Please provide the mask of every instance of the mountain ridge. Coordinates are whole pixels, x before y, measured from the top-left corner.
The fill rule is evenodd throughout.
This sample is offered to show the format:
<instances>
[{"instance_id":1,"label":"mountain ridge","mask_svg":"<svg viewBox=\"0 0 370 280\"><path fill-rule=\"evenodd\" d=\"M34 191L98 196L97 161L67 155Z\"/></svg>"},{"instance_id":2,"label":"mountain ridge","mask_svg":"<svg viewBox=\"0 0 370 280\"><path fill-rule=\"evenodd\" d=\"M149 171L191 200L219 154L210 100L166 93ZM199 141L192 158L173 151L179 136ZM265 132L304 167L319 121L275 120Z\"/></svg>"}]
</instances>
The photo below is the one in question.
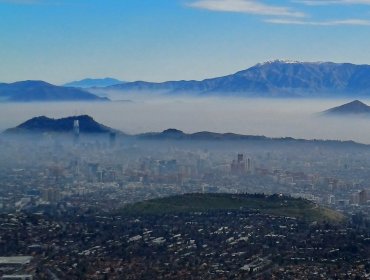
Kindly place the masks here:
<instances>
[{"instance_id":1,"label":"mountain ridge","mask_svg":"<svg viewBox=\"0 0 370 280\"><path fill-rule=\"evenodd\" d=\"M0 101L5 102L32 102L36 101L40 102L45 101L109 101L109 98L104 98L78 88L66 87L62 87L51 84L43 81L35 80L27 80L25 81L20 81L12 83L0 83Z\"/></svg>"},{"instance_id":2,"label":"mountain ridge","mask_svg":"<svg viewBox=\"0 0 370 280\"><path fill-rule=\"evenodd\" d=\"M348 103L335 107L334 107L323 112L321 113L325 115L348 116L355 116L353 115L362 116L370 116L370 106L369 106L362 102L358 100L355 100Z\"/></svg>"},{"instance_id":3,"label":"mountain ridge","mask_svg":"<svg viewBox=\"0 0 370 280\"><path fill-rule=\"evenodd\" d=\"M316 144L318 143L326 145L344 145L353 146L351 145L366 147L370 145L356 142L351 140L347 140L341 141L342 140L319 139L304 139L289 137L270 137L262 135L253 135L232 133L230 132L222 133L206 131L203 131L191 133L186 133L177 129L171 128L165 130L161 132L151 132L133 135L130 135L140 140L149 141L153 140L158 141L168 140L169 141L216 141L220 142L237 141L242 141L271 142L278 143L276 142L288 143L300 143L305 144L309 143Z\"/></svg>"},{"instance_id":4,"label":"mountain ridge","mask_svg":"<svg viewBox=\"0 0 370 280\"><path fill-rule=\"evenodd\" d=\"M114 78L108 77L105 78L87 78L75 81L69 82L62 85L65 87L70 87L85 88L104 87L110 86L118 84L123 84L127 82L123 81Z\"/></svg>"},{"instance_id":5,"label":"mountain ridge","mask_svg":"<svg viewBox=\"0 0 370 280\"><path fill-rule=\"evenodd\" d=\"M180 130L172 128L159 132L152 132L137 134L127 134L119 130L108 127L95 121L91 116L84 115L73 116L57 119L49 118L45 116L34 117L26 121L15 127L6 130L0 135L12 135L37 134L50 133L54 134L63 133L72 133L74 120L79 120L80 126L80 132L88 134L111 133L130 139L142 141L191 141L195 142L199 141L222 142L226 143L236 141L247 141L257 143L283 143L287 144L292 143L308 144L339 145L344 145L354 147L368 147L369 145L364 144L353 141L349 141L314 139L300 139L289 137L269 137L261 135L251 135L232 133L222 133L203 131L192 133L185 133Z\"/></svg>"},{"instance_id":6,"label":"mountain ridge","mask_svg":"<svg viewBox=\"0 0 370 280\"><path fill-rule=\"evenodd\" d=\"M348 63L320 62L293 62L276 60L270 62L260 63L248 68L229 75L197 81L193 80L187 81L182 80L178 81L168 81L160 83L154 83L142 81L131 82L107 87L108 90L119 90L125 92L158 92L170 94L181 93L193 93L203 95L217 94L222 95L228 94L245 96L250 97L327 97L350 96L370 96L370 65L363 64L359 65Z\"/></svg>"}]
</instances>

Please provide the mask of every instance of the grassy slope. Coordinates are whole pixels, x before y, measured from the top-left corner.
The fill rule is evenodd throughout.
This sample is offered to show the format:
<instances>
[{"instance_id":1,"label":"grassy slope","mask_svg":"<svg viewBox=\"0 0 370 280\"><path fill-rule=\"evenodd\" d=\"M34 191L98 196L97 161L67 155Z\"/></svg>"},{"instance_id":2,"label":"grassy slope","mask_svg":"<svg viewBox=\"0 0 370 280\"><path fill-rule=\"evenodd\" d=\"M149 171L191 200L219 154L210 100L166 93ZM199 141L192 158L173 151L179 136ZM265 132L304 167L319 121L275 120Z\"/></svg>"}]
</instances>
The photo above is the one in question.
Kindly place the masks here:
<instances>
[{"instance_id":1,"label":"grassy slope","mask_svg":"<svg viewBox=\"0 0 370 280\"><path fill-rule=\"evenodd\" d=\"M266 197L240 194L187 194L183 195L162 198L145 201L129 205L122 209L122 213L129 214L160 214L173 213L202 212L216 210L238 210L242 208L247 209L254 209L258 210L262 213L280 216L286 216L305 219L313 221L333 221L337 222L343 220L343 216L339 213L327 208L318 207L313 203L306 200L286 197L270 196Z\"/></svg>"}]
</instances>

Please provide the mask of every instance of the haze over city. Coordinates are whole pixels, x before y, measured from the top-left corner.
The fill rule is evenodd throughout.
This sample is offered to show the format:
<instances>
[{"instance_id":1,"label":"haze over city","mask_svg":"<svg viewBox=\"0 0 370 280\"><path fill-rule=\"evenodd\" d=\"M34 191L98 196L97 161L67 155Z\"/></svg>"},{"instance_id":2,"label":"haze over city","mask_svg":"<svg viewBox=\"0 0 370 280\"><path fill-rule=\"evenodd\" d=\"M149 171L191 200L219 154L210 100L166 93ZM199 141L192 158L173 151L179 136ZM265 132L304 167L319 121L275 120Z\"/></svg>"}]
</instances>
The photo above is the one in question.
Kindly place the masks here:
<instances>
[{"instance_id":1,"label":"haze over city","mask_svg":"<svg viewBox=\"0 0 370 280\"><path fill-rule=\"evenodd\" d=\"M0 280L60 280L183 279L202 280L225 279L321 279L370 279L370 16L370 0L0 0Z\"/></svg>"},{"instance_id":2,"label":"haze over city","mask_svg":"<svg viewBox=\"0 0 370 280\"><path fill-rule=\"evenodd\" d=\"M157 132L170 128L174 128L189 132L207 131L218 132L229 132L253 135L264 135L270 137L290 137L308 139L315 139L352 140L362 143L370 144L370 125L368 117L324 117L319 114L332 107L348 101L349 100L301 100L287 99L279 100L232 98L171 98L159 97L150 99L146 96L130 102L93 103L51 103L41 104L30 103L0 104L0 131L15 126L30 118L43 115L56 118L85 114L90 115L100 122L127 133L133 134L149 132ZM370 100L365 100L369 105Z\"/></svg>"}]
</instances>

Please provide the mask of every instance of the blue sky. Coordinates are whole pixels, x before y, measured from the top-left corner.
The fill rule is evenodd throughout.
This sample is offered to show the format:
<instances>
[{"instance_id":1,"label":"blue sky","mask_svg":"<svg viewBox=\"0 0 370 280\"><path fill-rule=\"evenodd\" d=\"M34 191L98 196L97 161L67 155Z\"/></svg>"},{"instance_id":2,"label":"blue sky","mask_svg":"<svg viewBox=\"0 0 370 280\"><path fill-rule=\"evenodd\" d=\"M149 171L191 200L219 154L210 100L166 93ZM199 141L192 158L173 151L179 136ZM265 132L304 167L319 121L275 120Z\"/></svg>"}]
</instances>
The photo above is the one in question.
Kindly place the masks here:
<instances>
[{"instance_id":1,"label":"blue sky","mask_svg":"<svg viewBox=\"0 0 370 280\"><path fill-rule=\"evenodd\" d=\"M87 77L113 77L129 81L140 80L157 81L187 79L201 79L229 74L246 68L263 61L278 59L286 59L304 61L323 61L348 62L370 64L370 0L284 0L280 1L258 0L0 0L0 82L9 82L30 79L43 80L57 84Z\"/></svg>"}]
</instances>

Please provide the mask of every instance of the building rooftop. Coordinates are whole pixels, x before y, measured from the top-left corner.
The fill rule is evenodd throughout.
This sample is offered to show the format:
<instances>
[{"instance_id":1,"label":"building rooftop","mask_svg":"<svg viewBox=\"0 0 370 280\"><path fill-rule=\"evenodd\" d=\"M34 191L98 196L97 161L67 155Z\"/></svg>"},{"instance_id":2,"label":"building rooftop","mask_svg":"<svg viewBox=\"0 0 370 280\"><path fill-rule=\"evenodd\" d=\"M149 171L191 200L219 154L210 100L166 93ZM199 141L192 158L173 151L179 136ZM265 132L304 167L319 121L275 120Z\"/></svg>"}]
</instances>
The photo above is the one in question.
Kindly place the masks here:
<instances>
[{"instance_id":1,"label":"building rooftop","mask_svg":"<svg viewBox=\"0 0 370 280\"><path fill-rule=\"evenodd\" d=\"M32 257L33 256L13 256L9 257L0 257L0 265L4 265L15 264L22 265L27 264L31 261Z\"/></svg>"}]
</instances>

